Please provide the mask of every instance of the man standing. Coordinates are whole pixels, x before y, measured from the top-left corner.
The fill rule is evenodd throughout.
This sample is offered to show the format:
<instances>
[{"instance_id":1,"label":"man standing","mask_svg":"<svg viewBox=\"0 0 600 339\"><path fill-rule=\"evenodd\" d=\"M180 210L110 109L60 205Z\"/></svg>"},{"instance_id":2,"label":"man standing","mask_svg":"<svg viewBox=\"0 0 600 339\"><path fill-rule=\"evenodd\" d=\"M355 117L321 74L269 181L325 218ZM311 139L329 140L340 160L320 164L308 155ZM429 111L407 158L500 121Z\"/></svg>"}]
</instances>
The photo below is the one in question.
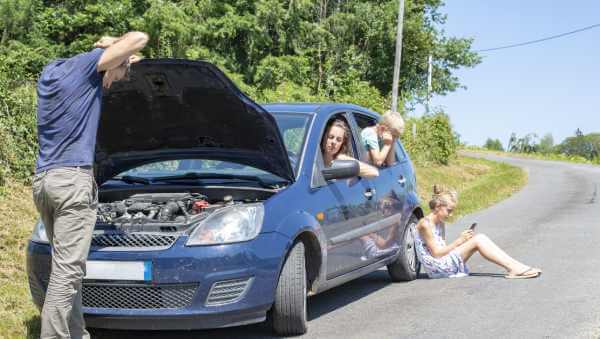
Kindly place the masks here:
<instances>
[{"instance_id":1,"label":"man standing","mask_svg":"<svg viewBox=\"0 0 600 339\"><path fill-rule=\"evenodd\" d=\"M69 58L52 61L42 71L37 87L38 103L37 119L39 151L32 188L34 201L45 227L52 251L51 272L41 316L41 338L90 338L83 319L81 286L96 217L97 199L97 190L92 168L94 159L96 139L101 109L102 89L111 87L112 82L122 79L127 73L130 63L140 61L134 54L143 48L148 40L147 34L140 32L130 32L118 38L104 37L95 44L96 49Z\"/></svg>"}]
</instances>

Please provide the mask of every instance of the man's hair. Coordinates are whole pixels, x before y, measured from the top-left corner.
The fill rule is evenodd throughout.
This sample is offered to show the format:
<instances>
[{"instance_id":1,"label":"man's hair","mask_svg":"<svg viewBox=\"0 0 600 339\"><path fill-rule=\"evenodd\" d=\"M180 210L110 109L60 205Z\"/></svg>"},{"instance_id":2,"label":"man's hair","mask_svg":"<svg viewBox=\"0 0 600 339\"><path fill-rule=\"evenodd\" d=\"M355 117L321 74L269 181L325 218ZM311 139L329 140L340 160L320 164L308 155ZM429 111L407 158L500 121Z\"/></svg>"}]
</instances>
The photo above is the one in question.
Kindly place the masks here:
<instances>
[{"instance_id":1,"label":"man's hair","mask_svg":"<svg viewBox=\"0 0 600 339\"><path fill-rule=\"evenodd\" d=\"M380 124L388 128L391 134L396 138L400 137L404 130L404 120L399 112L387 111L383 115Z\"/></svg>"}]
</instances>

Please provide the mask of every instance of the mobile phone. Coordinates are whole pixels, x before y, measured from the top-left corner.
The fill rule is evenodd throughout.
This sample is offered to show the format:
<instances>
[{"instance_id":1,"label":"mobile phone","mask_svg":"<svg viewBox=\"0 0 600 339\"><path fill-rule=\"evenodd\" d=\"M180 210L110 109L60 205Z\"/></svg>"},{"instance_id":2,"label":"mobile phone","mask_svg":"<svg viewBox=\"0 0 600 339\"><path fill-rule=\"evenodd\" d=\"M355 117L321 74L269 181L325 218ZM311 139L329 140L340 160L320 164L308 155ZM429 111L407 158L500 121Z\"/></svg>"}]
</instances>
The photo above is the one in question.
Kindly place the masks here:
<instances>
[{"instance_id":1,"label":"mobile phone","mask_svg":"<svg viewBox=\"0 0 600 339\"><path fill-rule=\"evenodd\" d=\"M472 224L469 228L470 230L474 230L477 225L476 221L475 223Z\"/></svg>"}]
</instances>

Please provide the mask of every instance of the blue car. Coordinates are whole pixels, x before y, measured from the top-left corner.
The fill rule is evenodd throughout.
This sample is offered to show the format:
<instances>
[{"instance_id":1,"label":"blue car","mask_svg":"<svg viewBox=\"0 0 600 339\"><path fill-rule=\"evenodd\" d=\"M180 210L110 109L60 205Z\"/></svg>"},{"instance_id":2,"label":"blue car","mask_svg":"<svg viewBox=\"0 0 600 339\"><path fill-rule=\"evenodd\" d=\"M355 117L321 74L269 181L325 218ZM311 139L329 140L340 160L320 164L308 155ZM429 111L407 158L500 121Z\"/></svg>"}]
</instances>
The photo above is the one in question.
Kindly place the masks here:
<instances>
[{"instance_id":1,"label":"blue car","mask_svg":"<svg viewBox=\"0 0 600 339\"><path fill-rule=\"evenodd\" d=\"M334 161L331 167L324 166L320 145L327 125L333 119L343 119L351 128L350 152L357 159L366 160L367 154L360 141L361 129L376 124L379 115L359 106L344 104L278 104L258 105L245 95L213 64L198 61L159 59L144 61L133 66L130 79L115 84L104 94L103 109L97 139L95 175L99 190L97 219L83 283L83 303L87 327L122 329L198 329L224 327L261 322L270 317L275 333L282 335L302 334L307 330L307 298L386 266L393 281L408 281L416 278L418 267L413 244L416 220L424 215L418 203L414 171L410 160L399 141L395 144L395 164L379 169L379 176L372 178L359 177L359 164L354 160ZM38 307L42 307L51 265L51 249L42 223L38 221L28 246L27 262L31 294Z\"/></svg>"}]
</instances>

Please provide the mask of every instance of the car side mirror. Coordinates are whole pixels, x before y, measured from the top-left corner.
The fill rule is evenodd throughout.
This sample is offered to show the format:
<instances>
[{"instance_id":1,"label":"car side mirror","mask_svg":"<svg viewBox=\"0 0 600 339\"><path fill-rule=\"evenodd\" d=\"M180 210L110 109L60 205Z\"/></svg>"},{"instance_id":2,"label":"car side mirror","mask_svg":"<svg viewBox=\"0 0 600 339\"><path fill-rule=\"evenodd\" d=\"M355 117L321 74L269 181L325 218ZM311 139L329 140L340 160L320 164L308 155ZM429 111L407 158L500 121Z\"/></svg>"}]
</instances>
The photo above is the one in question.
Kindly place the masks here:
<instances>
[{"instance_id":1,"label":"car side mirror","mask_svg":"<svg viewBox=\"0 0 600 339\"><path fill-rule=\"evenodd\" d=\"M334 160L331 166L326 168L322 169L322 173L325 180L339 179L343 179L355 177L359 175L360 168L358 161L354 160Z\"/></svg>"}]
</instances>

